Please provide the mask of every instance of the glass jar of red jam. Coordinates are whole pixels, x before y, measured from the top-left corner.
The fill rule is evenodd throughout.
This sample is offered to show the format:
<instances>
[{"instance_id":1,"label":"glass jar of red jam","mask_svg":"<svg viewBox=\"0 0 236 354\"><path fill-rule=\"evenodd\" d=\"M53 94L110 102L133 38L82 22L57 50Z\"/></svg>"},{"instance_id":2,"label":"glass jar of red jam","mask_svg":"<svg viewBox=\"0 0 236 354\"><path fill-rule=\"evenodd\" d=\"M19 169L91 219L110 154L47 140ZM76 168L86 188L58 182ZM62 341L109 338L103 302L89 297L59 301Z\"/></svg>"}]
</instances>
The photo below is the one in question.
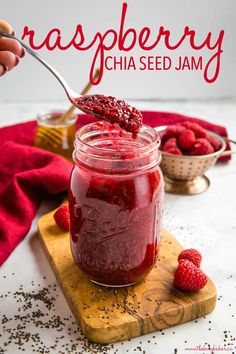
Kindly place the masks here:
<instances>
[{"instance_id":1,"label":"glass jar of red jam","mask_svg":"<svg viewBox=\"0 0 236 354\"><path fill-rule=\"evenodd\" d=\"M90 280L105 286L127 286L140 281L151 271L156 261L161 235L162 207L164 190L162 173L159 166L161 157L159 150L160 139L155 130L144 125L135 139L128 133L105 122L96 122L83 127L77 132L73 157L75 165L72 171L69 192L71 248L74 258L82 272L87 275Z\"/></svg>"}]
</instances>

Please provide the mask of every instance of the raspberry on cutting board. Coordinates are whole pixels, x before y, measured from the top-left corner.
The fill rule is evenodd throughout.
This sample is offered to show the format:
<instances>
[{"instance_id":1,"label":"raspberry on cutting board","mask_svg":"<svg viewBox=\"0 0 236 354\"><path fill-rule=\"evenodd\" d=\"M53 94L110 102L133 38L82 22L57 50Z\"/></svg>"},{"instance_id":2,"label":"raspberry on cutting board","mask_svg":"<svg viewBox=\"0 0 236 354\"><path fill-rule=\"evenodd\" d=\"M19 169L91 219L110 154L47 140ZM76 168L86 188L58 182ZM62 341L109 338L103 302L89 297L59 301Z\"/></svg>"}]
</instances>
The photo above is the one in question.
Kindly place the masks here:
<instances>
[{"instance_id":1,"label":"raspberry on cutting board","mask_svg":"<svg viewBox=\"0 0 236 354\"><path fill-rule=\"evenodd\" d=\"M56 223L61 229L65 231L69 231L69 209L68 204L62 204L56 211L54 214L54 218Z\"/></svg>"},{"instance_id":2,"label":"raspberry on cutting board","mask_svg":"<svg viewBox=\"0 0 236 354\"><path fill-rule=\"evenodd\" d=\"M198 250L194 249L190 248L192 249L186 249L181 252L178 257L178 261L183 260L181 259L186 259L192 262L196 267L200 268L201 260L202 260L202 256L200 252Z\"/></svg>"},{"instance_id":3,"label":"raspberry on cutting board","mask_svg":"<svg viewBox=\"0 0 236 354\"><path fill-rule=\"evenodd\" d=\"M208 280L206 275L190 261L186 259L181 259L183 260L180 260L179 264L174 274L174 285L179 288L183 290L190 291L197 291L201 289L206 285L207 281Z\"/></svg>"}]
</instances>

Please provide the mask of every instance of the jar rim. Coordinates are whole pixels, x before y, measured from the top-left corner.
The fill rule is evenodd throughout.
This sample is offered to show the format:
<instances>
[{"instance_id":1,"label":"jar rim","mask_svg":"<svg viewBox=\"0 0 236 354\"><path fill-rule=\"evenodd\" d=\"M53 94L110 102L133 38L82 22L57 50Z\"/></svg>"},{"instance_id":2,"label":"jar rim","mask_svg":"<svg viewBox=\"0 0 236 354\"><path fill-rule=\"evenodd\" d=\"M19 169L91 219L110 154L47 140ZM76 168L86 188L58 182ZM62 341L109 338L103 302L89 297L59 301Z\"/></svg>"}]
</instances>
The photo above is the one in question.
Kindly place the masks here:
<instances>
[{"instance_id":1,"label":"jar rim","mask_svg":"<svg viewBox=\"0 0 236 354\"><path fill-rule=\"evenodd\" d=\"M62 109L51 109L51 110L39 112L37 115L36 120L37 120L37 124L41 126L45 126L49 128L62 128L70 126L76 123L77 119L77 114L75 113L73 113L69 119L67 119L66 123L59 123L59 125L56 121L54 122L50 122L50 118L56 117L57 118L61 117L62 115L66 113L66 110Z\"/></svg>"},{"instance_id":2,"label":"jar rim","mask_svg":"<svg viewBox=\"0 0 236 354\"><path fill-rule=\"evenodd\" d=\"M119 157L119 150L116 148L108 147L103 147L95 146L85 141L84 140L88 137L88 133L85 132L88 131L92 128L97 132L101 131L101 127L100 127L97 122L86 124L86 125L78 129L76 133L74 145L75 149L83 150L83 146L89 150L86 152L92 154L95 158L95 156L104 158L104 156L108 156L112 154L116 153L117 157ZM132 138L132 133L127 132L122 129L122 134L127 137L127 142L136 144L135 148L135 152L138 155L145 155L159 148L161 141L159 134L155 129L149 126L144 124L141 128L138 134L138 138L145 134L149 134L150 141L146 145L139 143L138 147L137 144L138 140ZM121 131L120 128L114 125L114 129L112 132L116 131ZM103 122L105 126L108 122ZM101 121L98 122L101 124ZM120 153L123 155L123 152Z\"/></svg>"}]
</instances>

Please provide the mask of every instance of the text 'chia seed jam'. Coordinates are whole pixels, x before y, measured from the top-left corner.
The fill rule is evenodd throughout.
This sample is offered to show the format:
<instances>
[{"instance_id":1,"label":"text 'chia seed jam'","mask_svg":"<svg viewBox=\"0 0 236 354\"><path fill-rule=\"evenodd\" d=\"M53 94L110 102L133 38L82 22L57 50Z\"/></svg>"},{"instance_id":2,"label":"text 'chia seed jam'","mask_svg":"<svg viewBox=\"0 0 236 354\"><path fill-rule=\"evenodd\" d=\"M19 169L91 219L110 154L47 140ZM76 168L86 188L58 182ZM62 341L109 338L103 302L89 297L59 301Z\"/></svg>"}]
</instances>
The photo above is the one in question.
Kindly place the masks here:
<instances>
[{"instance_id":1,"label":"text 'chia seed jam'","mask_svg":"<svg viewBox=\"0 0 236 354\"><path fill-rule=\"evenodd\" d=\"M116 99L116 98L111 96L97 95L86 95L80 97L76 99L76 104L86 112L95 115L100 119L108 121L112 124L116 123L123 129L133 134L135 138L142 125L142 115L140 111L126 103L125 101Z\"/></svg>"},{"instance_id":2,"label":"text 'chia seed jam'","mask_svg":"<svg viewBox=\"0 0 236 354\"><path fill-rule=\"evenodd\" d=\"M163 195L163 177L159 167L160 155L158 148L160 142L157 133L150 127L142 126L136 139L132 139L131 134L124 131L120 135L120 128L115 125L112 130L106 122L97 122L85 126L77 132L73 157L75 162L71 177L69 192L71 247L72 253L82 272L88 276L91 280L103 285L114 286L123 286L139 282L150 272L156 261L161 234L162 207Z\"/></svg>"}]
</instances>

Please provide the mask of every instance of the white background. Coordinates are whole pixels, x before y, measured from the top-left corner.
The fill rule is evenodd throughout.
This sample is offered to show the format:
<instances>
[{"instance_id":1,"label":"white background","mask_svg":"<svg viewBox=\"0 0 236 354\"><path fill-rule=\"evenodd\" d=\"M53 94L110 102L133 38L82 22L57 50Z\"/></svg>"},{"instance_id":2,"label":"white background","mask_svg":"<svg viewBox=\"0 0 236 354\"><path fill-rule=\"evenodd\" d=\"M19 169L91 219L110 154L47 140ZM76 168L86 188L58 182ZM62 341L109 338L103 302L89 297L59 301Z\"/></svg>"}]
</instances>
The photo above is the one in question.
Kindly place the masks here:
<instances>
[{"instance_id":1,"label":"white background","mask_svg":"<svg viewBox=\"0 0 236 354\"><path fill-rule=\"evenodd\" d=\"M128 12L126 18L126 28L132 26L138 31L145 26L150 26L153 41L157 35L161 25L170 30L174 44L178 41L186 25L196 30L200 44L206 37L207 33L211 31L215 42L221 29L225 30L220 76L215 84L206 84L203 79L203 72L191 71L166 71L106 71L101 84L94 88L94 92L98 92L128 99L136 98L143 99L158 99L213 98L235 96L236 92L236 43L235 39L236 31L235 15L236 11L236 0L230 0L168 0L128 0ZM0 17L10 22L19 36L21 36L25 25L35 30L38 43L43 40L50 29L57 27L61 29L65 42L72 38L77 24L82 24L87 44L98 31L103 33L110 28L119 29L122 1L118 0L111 1L107 0L69 0L65 1L51 0L32 1L28 0L16 0L6 1L0 0ZM17 101L66 100L64 93L55 80L49 73L28 55L16 69L0 80L0 101ZM55 50L51 53L46 49L41 49L40 54L61 71L74 90L79 92L88 80L94 49L85 52L81 52L71 49L64 51ZM194 55L187 42L181 48L170 53L162 46L158 46L153 52L142 52L136 48L131 54L135 57L142 55L171 55L174 62L179 55ZM204 61L209 57L209 50L202 50L195 54L203 55ZM117 49L108 54L115 55L120 55Z\"/></svg>"}]
</instances>

